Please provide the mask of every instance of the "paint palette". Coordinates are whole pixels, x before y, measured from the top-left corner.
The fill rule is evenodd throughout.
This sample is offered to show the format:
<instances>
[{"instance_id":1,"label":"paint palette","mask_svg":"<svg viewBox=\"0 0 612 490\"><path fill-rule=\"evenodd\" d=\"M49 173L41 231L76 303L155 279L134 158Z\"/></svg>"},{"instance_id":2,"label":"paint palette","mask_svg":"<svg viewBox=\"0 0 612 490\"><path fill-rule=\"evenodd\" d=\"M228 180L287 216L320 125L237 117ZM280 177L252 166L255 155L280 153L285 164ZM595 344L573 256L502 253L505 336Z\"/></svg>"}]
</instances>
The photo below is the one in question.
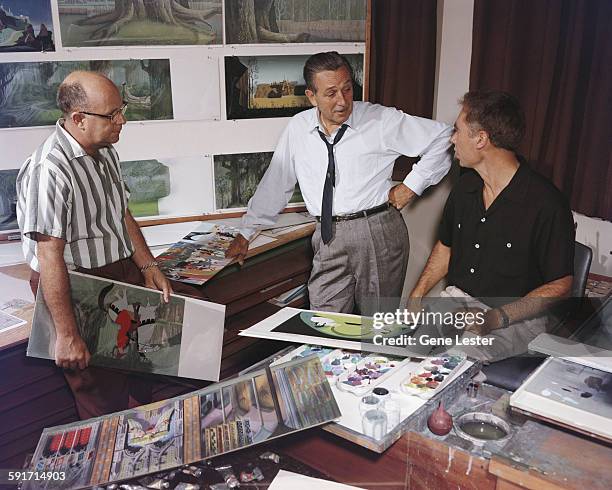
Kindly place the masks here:
<instances>
[{"instance_id":1,"label":"paint palette","mask_svg":"<svg viewBox=\"0 0 612 490\"><path fill-rule=\"evenodd\" d=\"M414 395L427 399L432 397L444 387L452 376L462 366L466 359L464 356L452 355L447 356L425 358L411 374L404 380L400 384L401 391L410 395Z\"/></svg>"},{"instance_id":2,"label":"paint palette","mask_svg":"<svg viewBox=\"0 0 612 490\"><path fill-rule=\"evenodd\" d=\"M410 359L364 352L327 348L309 345L303 345L275 362L283 362L296 357L304 357L314 354L319 356L326 376L331 385L335 385L339 390L352 393L359 396L366 394L382 382L401 365L407 363Z\"/></svg>"}]
</instances>

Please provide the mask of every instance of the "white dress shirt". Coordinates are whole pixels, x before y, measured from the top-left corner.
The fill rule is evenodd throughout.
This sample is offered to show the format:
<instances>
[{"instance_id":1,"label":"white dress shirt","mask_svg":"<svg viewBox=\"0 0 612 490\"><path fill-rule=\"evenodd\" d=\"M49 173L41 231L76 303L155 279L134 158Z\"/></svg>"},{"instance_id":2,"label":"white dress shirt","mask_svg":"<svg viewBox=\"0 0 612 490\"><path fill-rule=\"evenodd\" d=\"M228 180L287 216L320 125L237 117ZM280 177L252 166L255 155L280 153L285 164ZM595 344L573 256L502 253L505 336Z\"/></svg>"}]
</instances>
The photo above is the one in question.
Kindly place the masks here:
<instances>
[{"instance_id":1,"label":"white dress shirt","mask_svg":"<svg viewBox=\"0 0 612 490\"><path fill-rule=\"evenodd\" d=\"M446 124L406 114L396 109L366 102L354 102L353 110L346 123L348 127L343 137L334 147L336 172L333 202L333 215L345 215L378 206L388 201L389 191L394 184L391 179L394 162L401 154L412 157L421 156L420 161L415 164L403 183L419 196L428 187L436 184L448 173L451 163L449 148L452 128ZM314 216L320 216L324 184L328 163L327 148L318 133L319 127L325 133L319 121L318 108L311 108L292 117L280 138L270 164L248 206L247 212L243 217L240 232L247 239L251 238L259 227L274 225L278 215L286 206L298 181L308 212ZM335 133L328 138L332 143Z\"/></svg>"}]
</instances>

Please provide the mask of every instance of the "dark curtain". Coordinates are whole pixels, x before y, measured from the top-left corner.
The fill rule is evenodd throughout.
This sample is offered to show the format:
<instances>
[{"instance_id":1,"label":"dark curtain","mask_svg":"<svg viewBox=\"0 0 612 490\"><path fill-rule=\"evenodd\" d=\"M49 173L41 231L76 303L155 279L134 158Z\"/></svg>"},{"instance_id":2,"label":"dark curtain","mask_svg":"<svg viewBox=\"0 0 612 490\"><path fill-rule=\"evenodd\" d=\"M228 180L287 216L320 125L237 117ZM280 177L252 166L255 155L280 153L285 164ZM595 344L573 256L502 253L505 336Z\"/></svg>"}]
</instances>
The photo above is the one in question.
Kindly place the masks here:
<instances>
[{"instance_id":1,"label":"dark curtain","mask_svg":"<svg viewBox=\"0 0 612 490\"><path fill-rule=\"evenodd\" d=\"M436 36L437 22L436 18L437 4L436 0L372 0L369 87L369 101L395 107L409 114L431 118L433 109L436 61ZM401 158L397 161L393 179L402 180L413 165L414 159Z\"/></svg>"},{"instance_id":2,"label":"dark curtain","mask_svg":"<svg viewBox=\"0 0 612 490\"><path fill-rule=\"evenodd\" d=\"M511 93L519 98L526 112L527 132L521 151L538 171L552 180L569 198L573 209L587 215L612 220L612 0L475 0L470 89L500 89Z\"/></svg>"}]
</instances>

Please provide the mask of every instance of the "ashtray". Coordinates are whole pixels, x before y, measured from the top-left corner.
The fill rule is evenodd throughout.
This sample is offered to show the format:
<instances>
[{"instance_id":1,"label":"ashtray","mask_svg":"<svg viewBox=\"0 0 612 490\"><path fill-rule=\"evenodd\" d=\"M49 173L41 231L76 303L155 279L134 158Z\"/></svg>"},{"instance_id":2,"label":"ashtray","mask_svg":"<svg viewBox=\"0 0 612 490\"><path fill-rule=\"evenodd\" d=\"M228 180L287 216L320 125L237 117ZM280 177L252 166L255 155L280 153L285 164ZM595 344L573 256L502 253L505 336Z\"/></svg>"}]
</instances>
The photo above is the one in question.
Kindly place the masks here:
<instances>
[{"instance_id":1,"label":"ashtray","mask_svg":"<svg viewBox=\"0 0 612 490\"><path fill-rule=\"evenodd\" d=\"M482 445L489 441L501 442L509 439L511 430L509 424L502 419L490 413L482 412L470 412L462 415L455 419L454 426L456 432L459 436L472 442L476 445Z\"/></svg>"}]
</instances>

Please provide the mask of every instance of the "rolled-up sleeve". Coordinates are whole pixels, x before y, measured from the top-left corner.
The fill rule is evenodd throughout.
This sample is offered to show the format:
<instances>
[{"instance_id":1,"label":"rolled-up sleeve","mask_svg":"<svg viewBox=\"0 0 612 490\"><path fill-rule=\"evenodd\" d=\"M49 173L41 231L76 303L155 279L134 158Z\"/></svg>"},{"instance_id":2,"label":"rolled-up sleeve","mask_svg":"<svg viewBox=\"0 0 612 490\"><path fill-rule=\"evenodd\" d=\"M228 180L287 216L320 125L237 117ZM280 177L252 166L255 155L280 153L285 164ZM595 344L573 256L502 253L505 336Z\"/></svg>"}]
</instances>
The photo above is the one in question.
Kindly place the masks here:
<instances>
[{"instance_id":1,"label":"rolled-up sleeve","mask_svg":"<svg viewBox=\"0 0 612 490\"><path fill-rule=\"evenodd\" d=\"M290 149L291 125L287 126L282 134L272 158L269 166L261 180L254 195L249 201L247 211L242 220L240 232L245 238L249 239L255 234L257 230L265 226L271 226L275 224L279 214L286 206L294 192L297 180L294 161Z\"/></svg>"},{"instance_id":2,"label":"rolled-up sleeve","mask_svg":"<svg viewBox=\"0 0 612 490\"><path fill-rule=\"evenodd\" d=\"M36 240L36 234L42 234L66 240L71 217L72 192L70 184L62 174L53 170L53 168L43 164L35 167L30 174L29 178L20 191L24 193L23 222L22 233L32 240Z\"/></svg>"},{"instance_id":3,"label":"rolled-up sleeve","mask_svg":"<svg viewBox=\"0 0 612 490\"><path fill-rule=\"evenodd\" d=\"M409 115L395 109L390 109L386 114L385 122L383 126L383 140L387 149L394 151L399 154L411 157L421 157L419 161L413 165L412 169L405 179L403 183L418 195L422 194L425 189L438 183L449 171L451 164L451 156L449 151L452 128L446 124L428 119Z\"/></svg>"}]
</instances>

